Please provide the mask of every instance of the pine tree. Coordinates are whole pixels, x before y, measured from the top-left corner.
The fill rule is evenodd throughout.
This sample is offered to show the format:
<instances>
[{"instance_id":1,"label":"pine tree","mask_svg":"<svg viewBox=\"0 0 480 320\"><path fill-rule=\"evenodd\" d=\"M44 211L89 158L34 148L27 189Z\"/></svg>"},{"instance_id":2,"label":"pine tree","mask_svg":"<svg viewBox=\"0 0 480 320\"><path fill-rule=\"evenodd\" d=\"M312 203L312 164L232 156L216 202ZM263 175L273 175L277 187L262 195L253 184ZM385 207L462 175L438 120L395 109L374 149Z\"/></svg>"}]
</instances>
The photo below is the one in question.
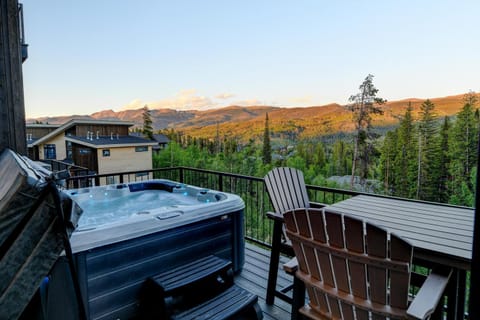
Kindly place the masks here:
<instances>
[{"instance_id":1,"label":"pine tree","mask_svg":"<svg viewBox=\"0 0 480 320\"><path fill-rule=\"evenodd\" d=\"M449 199L450 195L449 194L448 183L450 179L450 176L448 172L448 169L450 165L450 155L448 150L449 146L449 139L450 123L449 118L445 115L443 123L440 130L440 137L439 146L440 144L439 173L440 173L438 183L438 195L436 201L442 203L447 203Z\"/></svg>"},{"instance_id":2,"label":"pine tree","mask_svg":"<svg viewBox=\"0 0 480 320\"><path fill-rule=\"evenodd\" d=\"M474 93L470 93L465 96L464 102L464 106L461 111L457 114L457 119L453 126L449 137L451 162L450 163L450 174L452 178L450 185L451 196L450 203L466 205L469 192L474 195L474 186L470 179L471 171L476 165L477 161L478 125L475 115L475 107L477 99Z\"/></svg>"},{"instance_id":3,"label":"pine tree","mask_svg":"<svg viewBox=\"0 0 480 320\"><path fill-rule=\"evenodd\" d=\"M437 136L438 130L436 123L436 116L434 112L435 105L428 99L421 105L420 118L418 128L418 165L416 191L416 198L418 199L434 201L438 191L437 185L440 175L438 168L439 168L439 148Z\"/></svg>"},{"instance_id":4,"label":"pine tree","mask_svg":"<svg viewBox=\"0 0 480 320\"><path fill-rule=\"evenodd\" d=\"M416 132L412 115L412 107L409 102L405 115L401 118L399 127L397 129L397 148L395 152L395 157L393 167L393 180L390 186L395 196L404 197L413 197L414 193L413 192L417 174L416 145L414 138Z\"/></svg>"},{"instance_id":5,"label":"pine tree","mask_svg":"<svg viewBox=\"0 0 480 320\"><path fill-rule=\"evenodd\" d=\"M352 103L346 107L353 113L353 119L355 126L354 148L352 164L351 187L353 190L354 181L357 170L360 177L360 182L363 186L368 173L371 157L370 158L371 153L374 149L371 139L375 138L372 132L371 122L373 114L383 114L383 110L379 107L387 101L376 96L379 90L373 85L373 75L369 74L362 83L359 88L360 92L354 95L350 96L349 101Z\"/></svg>"},{"instance_id":6,"label":"pine tree","mask_svg":"<svg viewBox=\"0 0 480 320\"><path fill-rule=\"evenodd\" d=\"M222 150L221 142L220 137L220 133L219 122L217 122L216 124L216 128L215 143L214 141L215 147L214 146L215 151L213 151L217 154L221 152Z\"/></svg>"},{"instance_id":7,"label":"pine tree","mask_svg":"<svg viewBox=\"0 0 480 320\"><path fill-rule=\"evenodd\" d=\"M153 140L153 131L151 115L150 111L147 105L146 104L143 108L143 129L142 131L144 136L149 139L152 140Z\"/></svg>"},{"instance_id":8,"label":"pine tree","mask_svg":"<svg viewBox=\"0 0 480 320\"><path fill-rule=\"evenodd\" d=\"M270 141L269 122L268 113L266 113L265 121L265 125L263 141L263 164L271 164L272 160L271 147Z\"/></svg>"},{"instance_id":9,"label":"pine tree","mask_svg":"<svg viewBox=\"0 0 480 320\"><path fill-rule=\"evenodd\" d=\"M349 153L349 149L346 143L342 140L336 140L334 143L332 153L332 161L331 159L332 166L332 172L328 175L338 175L342 176L347 174L351 168L348 158Z\"/></svg>"},{"instance_id":10,"label":"pine tree","mask_svg":"<svg viewBox=\"0 0 480 320\"><path fill-rule=\"evenodd\" d=\"M324 173L324 169L326 162L326 158L324 146L321 142L319 142L314 145L313 156L313 164L317 171L320 172Z\"/></svg>"},{"instance_id":11,"label":"pine tree","mask_svg":"<svg viewBox=\"0 0 480 320\"><path fill-rule=\"evenodd\" d=\"M395 185L395 169L394 165L397 147L398 134L398 130L394 130L386 133L381 150L380 163L380 178L384 184L384 189L387 194L392 194L393 188Z\"/></svg>"}]
</instances>

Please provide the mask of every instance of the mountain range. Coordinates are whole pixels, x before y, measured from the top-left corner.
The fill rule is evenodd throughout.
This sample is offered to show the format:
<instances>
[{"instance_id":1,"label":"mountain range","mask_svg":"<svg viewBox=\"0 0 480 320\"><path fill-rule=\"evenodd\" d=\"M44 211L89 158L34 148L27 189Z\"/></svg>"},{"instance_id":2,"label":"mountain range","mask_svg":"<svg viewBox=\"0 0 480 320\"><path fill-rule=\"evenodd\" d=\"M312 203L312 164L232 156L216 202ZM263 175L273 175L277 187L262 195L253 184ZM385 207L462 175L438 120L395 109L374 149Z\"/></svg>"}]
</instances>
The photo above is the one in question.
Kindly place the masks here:
<instances>
[{"instance_id":1,"label":"mountain range","mask_svg":"<svg viewBox=\"0 0 480 320\"><path fill-rule=\"evenodd\" d=\"M321 106L301 107L292 108L268 106L231 106L203 111L195 110L181 111L170 109L150 109L151 118L154 131L171 128L189 135L197 137L211 138L219 134L223 136L234 136L241 140L246 141L251 138L262 135L265 127L265 119L268 112L270 133L275 137L312 137L320 135L334 134L340 132L350 132L354 129L351 112L344 106L337 104L330 104ZM120 120L134 122L136 127L143 127L143 109L116 111L106 110L87 115L78 115L54 117L44 117L32 119L27 119L27 123L39 122L53 124L60 124L74 118L79 119ZM388 102L382 106L385 114L373 116L373 125L377 127L391 126L397 124L400 118L405 112L410 103L412 107L414 117L418 117L421 104L426 100L422 99L412 98ZM438 117L451 116L459 112L464 104L464 94L430 99L435 105L435 112ZM476 95L480 98L480 94Z\"/></svg>"}]
</instances>

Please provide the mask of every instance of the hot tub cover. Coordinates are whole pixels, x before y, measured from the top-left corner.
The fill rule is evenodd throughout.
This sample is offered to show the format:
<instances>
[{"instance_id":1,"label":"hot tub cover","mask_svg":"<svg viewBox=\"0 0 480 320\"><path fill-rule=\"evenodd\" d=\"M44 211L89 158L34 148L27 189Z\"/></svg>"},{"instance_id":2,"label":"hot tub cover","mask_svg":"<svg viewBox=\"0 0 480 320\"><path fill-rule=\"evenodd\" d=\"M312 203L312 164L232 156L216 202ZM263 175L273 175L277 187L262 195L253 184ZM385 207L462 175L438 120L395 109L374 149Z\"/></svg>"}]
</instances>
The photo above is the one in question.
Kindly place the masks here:
<instances>
[{"instance_id":1,"label":"hot tub cover","mask_svg":"<svg viewBox=\"0 0 480 320\"><path fill-rule=\"evenodd\" d=\"M64 249L65 240L73 229L65 227L63 216L57 215L64 210L59 210L59 194L54 184L48 181L48 173L38 167L26 158L20 156L7 149L0 155L0 277L0 302L2 319L17 319L25 308L61 253Z\"/></svg>"}]
</instances>

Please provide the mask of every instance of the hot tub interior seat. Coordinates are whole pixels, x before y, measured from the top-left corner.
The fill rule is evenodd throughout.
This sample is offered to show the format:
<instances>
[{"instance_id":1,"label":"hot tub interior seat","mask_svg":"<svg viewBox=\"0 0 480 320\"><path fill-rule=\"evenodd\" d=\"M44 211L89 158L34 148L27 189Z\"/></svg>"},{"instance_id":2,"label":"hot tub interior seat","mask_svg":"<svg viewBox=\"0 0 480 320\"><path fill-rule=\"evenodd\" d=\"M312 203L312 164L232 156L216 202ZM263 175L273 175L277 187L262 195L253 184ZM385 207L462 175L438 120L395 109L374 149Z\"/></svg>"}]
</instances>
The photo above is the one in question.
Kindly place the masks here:
<instances>
[{"instance_id":1,"label":"hot tub interior seat","mask_svg":"<svg viewBox=\"0 0 480 320\"><path fill-rule=\"evenodd\" d=\"M227 195L223 193L167 180L158 179L142 182L76 189L67 191L68 195L74 200L74 208L75 214L82 214L78 226L77 231L90 230L111 223L118 223L126 219L142 215L145 219L149 215L163 220L178 217L183 214L205 204L223 201L227 200Z\"/></svg>"}]
</instances>

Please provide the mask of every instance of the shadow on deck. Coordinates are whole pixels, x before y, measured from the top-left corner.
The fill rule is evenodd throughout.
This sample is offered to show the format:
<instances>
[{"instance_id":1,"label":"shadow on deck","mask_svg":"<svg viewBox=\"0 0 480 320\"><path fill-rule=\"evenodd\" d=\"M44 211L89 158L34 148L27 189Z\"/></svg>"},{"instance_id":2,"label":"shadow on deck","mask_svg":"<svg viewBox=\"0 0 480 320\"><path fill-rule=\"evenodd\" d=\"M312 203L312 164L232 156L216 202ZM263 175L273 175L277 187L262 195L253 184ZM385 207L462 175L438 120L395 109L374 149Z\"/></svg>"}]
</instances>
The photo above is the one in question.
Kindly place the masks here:
<instances>
[{"instance_id":1,"label":"shadow on deck","mask_svg":"<svg viewBox=\"0 0 480 320\"><path fill-rule=\"evenodd\" d=\"M266 290L267 286L268 269L270 256L270 251L248 243L246 243L245 254L245 264L242 272L235 277L235 283L239 286L257 295L259 300L259 304L263 311L265 320L285 320L290 319L291 311L291 305L277 298L276 297L274 305L270 306L265 303ZM279 270L278 285L282 287L292 282L292 277L287 275L283 269ZM280 269L282 264L289 260L281 256Z\"/></svg>"}]
</instances>

